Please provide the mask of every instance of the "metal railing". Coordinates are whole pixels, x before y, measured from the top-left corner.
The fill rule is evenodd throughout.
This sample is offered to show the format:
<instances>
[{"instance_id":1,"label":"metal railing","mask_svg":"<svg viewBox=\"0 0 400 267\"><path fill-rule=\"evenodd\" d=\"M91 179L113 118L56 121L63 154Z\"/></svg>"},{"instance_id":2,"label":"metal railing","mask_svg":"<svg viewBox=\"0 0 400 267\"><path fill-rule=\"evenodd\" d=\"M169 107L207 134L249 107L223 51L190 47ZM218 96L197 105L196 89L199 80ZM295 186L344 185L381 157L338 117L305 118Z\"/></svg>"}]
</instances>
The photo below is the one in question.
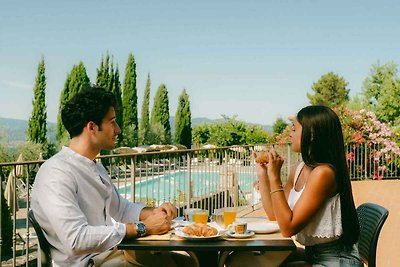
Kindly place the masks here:
<instances>
[{"instance_id":1,"label":"metal railing","mask_svg":"<svg viewBox=\"0 0 400 267\"><path fill-rule=\"evenodd\" d=\"M212 211L217 208L229 206L246 207L253 206L260 202L260 195L253 185L257 179L255 173L255 165L252 155L253 151L268 149L270 145L252 145L202 149L150 152L131 154L101 155L97 160L101 161L108 171L114 184L122 196L133 202L143 202L150 206L157 206L164 202L171 202L176 205L180 216L186 207L198 207ZM0 174L3 190L10 190L7 201L10 208L12 223L12 259L2 262L1 266L13 266L28 265L29 261L34 258L37 248L37 242L33 228L29 227L27 215L30 205L30 188L33 183L37 170L44 161L0 163ZM389 153L383 157L377 157L377 152L380 148L365 145L357 147L350 146L347 150L349 168L352 179L370 179L382 177L394 178L399 177L399 169L395 163L400 160L399 156L393 153ZM289 145L274 146L286 160L282 169L282 177L286 180L292 165L300 158L298 154L291 152ZM3 239L0 232L0 248L4 245ZM0 212L5 208L0 202ZM1 218L0 229L5 224Z\"/></svg>"}]
</instances>

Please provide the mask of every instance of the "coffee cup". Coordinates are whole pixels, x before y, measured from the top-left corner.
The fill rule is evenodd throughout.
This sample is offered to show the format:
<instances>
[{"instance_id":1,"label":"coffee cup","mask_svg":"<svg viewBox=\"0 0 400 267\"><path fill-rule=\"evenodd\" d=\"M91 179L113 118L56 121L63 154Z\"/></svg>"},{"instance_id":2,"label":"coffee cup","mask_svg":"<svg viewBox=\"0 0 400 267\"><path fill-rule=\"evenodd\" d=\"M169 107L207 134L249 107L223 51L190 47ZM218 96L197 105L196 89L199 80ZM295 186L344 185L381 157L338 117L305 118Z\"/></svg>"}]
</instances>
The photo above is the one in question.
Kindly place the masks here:
<instances>
[{"instance_id":1,"label":"coffee cup","mask_svg":"<svg viewBox=\"0 0 400 267\"><path fill-rule=\"evenodd\" d=\"M245 222L235 221L233 224L229 225L229 227L228 228L231 233L238 234L245 234L247 231L247 222Z\"/></svg>"}]
</instances>

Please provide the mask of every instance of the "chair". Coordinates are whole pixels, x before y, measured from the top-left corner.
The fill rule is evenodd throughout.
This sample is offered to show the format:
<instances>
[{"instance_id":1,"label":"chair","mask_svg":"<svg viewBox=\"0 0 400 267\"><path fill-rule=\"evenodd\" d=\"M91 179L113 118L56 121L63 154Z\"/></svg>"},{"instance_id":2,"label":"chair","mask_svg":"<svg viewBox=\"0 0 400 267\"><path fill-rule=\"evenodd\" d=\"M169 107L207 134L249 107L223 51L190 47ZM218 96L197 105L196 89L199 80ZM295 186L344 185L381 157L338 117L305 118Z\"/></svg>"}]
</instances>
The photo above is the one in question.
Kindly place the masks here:
<instances>
[{"instance_id":1,"label":"chair","mask_svg":"<svg viewBox=\"0 0 400 267\"><path fill-rule=\"evenodd\" d=\"M42 230L42 229L36 220L34 216L33 210L29 210L28 215L29 220L33 227L35 231L38 238L39 242L40 257L38 257L38 262L40 259L41 266L52 266L52 262L50 250L50 245L46 239Z\"/></svg>"},{"instance_id":2,"label":"chair","mask_svg":"<svg viewBox=\"0 0 400 267\"><path fill-rule=\"evenodd\" d=\"M359 252L361 260L370 267L376 267L376 252L377 244L380 232L383 225L388 217L389 211L385 208L376 204L370 203L364 203L357 208L357 212L360 226L360 235L358 245Z\"/></svg>"},{"instance_id":3,"label":"chair","mask_svg":"<svg viewBox=\"0 0 400 267\"><path fill-rule=\"evenodd\" d=\"M30 187L28 187L22 179L18 178L16 180L16 188L18 192L18 197L23 198L25 198L28 194L28 189L29 191Z\"/></svg>"}]
</instances>

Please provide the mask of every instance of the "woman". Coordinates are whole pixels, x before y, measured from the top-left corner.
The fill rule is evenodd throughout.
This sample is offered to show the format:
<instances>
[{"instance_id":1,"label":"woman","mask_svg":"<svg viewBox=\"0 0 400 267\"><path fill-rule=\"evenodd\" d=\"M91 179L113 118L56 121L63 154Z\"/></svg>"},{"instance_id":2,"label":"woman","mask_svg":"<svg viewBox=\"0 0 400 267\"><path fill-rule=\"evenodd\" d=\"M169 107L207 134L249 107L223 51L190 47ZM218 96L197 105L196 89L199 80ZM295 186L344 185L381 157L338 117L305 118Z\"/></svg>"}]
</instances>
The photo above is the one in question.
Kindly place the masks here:
<instances>
[{"instance_id":1,"label":"woman","mask_svg":"<svg viewBox=\"0 0 400 267\"><path fill-rule=\"evenodd\" d=\"M282 234L287 237L295 235L298 242L305 246L305 253L301 258L304 262L292 262L299 259L299 253L290 256L284 264L291 266L363 266L359 258L356 244L359 234L359 224L352 194L350 179L346 162L341 124L338 117L330 108L323 106L309 106L301 109L293 121L291 136L291 147L293 151L301 153L303 161L296 164L292 169L287 183L283 188L280 176L283 160L273 149L268 153L269 159L268 163L257 164L257 170L263 206L270 220L277 220ZM227 265L231 266L230 262L235 262L234 257L227 260Z\"/></svg>"}]
</instances>

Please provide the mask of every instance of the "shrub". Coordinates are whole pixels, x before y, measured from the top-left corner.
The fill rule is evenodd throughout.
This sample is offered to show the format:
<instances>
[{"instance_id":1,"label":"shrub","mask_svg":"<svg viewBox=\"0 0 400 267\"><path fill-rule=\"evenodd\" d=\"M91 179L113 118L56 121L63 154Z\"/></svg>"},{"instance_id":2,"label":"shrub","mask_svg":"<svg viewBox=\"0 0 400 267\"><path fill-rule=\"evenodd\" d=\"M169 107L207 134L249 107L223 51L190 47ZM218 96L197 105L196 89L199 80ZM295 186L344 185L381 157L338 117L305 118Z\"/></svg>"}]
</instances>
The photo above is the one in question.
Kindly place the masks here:
<instances>
[{"instance_id":1,"label":"shrub","mask_svg":"<svg viewBox=\"0 0 400 267\"><path fill-rule=\"evenodd\" d=\"M9 208L4 197L4 193L2 187L1 188L1 219L2 225L1 229L2 243L1 250L2 259L0 260L6 260L12 257L12 245L13 229L11 217Z\"/></svg>"},{"instance_id":2,"label":"shrub","mask_svg":"<svg viewBox=\"0 0 400 267\"><path fill-rule=\"evenodd\" d=\"M392 129L386 124L379 121L374 112L363 110L355 111L343 106L334 109L341 121L343 130L344 142L348 149L347 158L349 165L353 177L371 177L382 180L384 173L399 177L400 173L394 173L396 169L400 166L400 150L396 141L399 137L399 133ZM280 144L289 143L289 135L291 130L289 126L277 137L276 142Z\"/></svg>"}]
</instances>

